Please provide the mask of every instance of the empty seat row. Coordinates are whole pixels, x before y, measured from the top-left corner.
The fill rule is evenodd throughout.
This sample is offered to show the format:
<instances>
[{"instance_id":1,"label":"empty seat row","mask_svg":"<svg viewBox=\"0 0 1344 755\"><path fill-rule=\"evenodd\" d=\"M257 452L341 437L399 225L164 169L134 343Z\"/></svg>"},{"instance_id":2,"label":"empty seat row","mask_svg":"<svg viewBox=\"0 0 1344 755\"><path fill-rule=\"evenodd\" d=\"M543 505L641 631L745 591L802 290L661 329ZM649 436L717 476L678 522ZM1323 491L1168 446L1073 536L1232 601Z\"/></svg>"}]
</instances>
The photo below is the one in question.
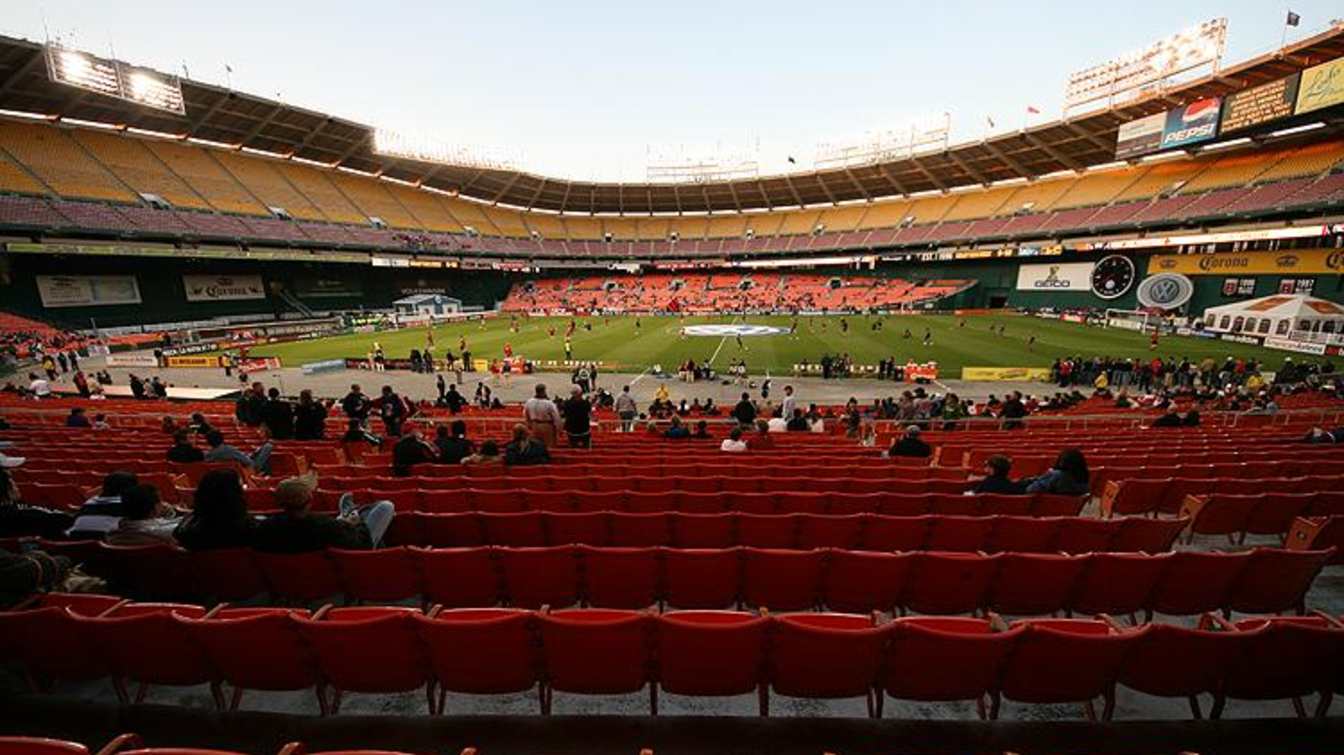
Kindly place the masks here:
<instances>
[{"instance_id":1,"label":"empty seat row","mask_svg":"<svg viewBox=\"0 0 1344 755\"><path fill-rule=\"evenodd\" d=\"M770 514L879 514L893 516L915 516L927 514L960 515L1078 516L1086 502L1083 497L1051 495L966 495L959 493L842 492L726 493L674 491L662 492L615 491L607 492L583 492L564 490L440 490L402 487L398 489L350 487L318 489L313 506L318 511L335 511L342 493L351 491L360 503L384 499L394 501L399 512L444 513L517 513L537 510L556 513L609 512L714 514L719 513ZM262 511L274 508L273 496L268 490L250 489L246 492L249 509Z\"/></svg>"},{"instance_id":2,"label":"empty seat row","mask_svg":"<svg viewBox=\"0 0 1344 755\"><path fill-rule=\"evenodd\" d=\"M1020 620L1010 624L999 618L899 618L883 624L877 617L849 614L771 615L698 610L663 613L609 609L529 610L503 608L420 611L401 607L325 607L315 612L277 608L202 608L169 604L64 605L63 596L53 595L27 609L0 615L0 624L15 641L0 649L6 661L22 665L32 681L110 679L122 700L131 699L126 684L136 682L140 701L150 685L181 686L211 685L217 708L237 709L246 690L315 690L320 713L338 714L345 694L423 692L431 715L445 710L447 694L488 695L536 691L542 715L550 713L555 693L611 695L647 692L655 716L660 693L702 697L756 694L761 715L768 715L771 693L791 698L866 698L869 715L880 718L885 698L933 702L974 701L983 717L998 718L1002 699L1032 704L1083 703L1091 716L1097 699L1103 700L1102 719L1111 718L1117 684L1147 695L1188 700L1198 717L1200 694L1213 696L1212 716L1221 717L1226 699L1293 700L1319 694L1316 712L1324 716L1334 692L1344 690L1344 626L1329 616L1255 619L1232 623L1206 615L1196 630L1157 623L1129 629L1105 618Z\"/></svg>"},{"instance_id":3,"label":"empty seat row","mask_svg":"<svg viewBox=\"0 0 1344 755\"><path fill-rule=\"evenodd\" d=\"M1323 517L1302 517L1295 520L1285 539L1285 547L1291 550L1323 550L1333 548L1335 553L1328 563L1332 565L1344 562L1344 515Z\"/></svg>"},{"instance_id":4,"label":"empty seat row","mask_svg":"<svg viewBox=\"0 0 1344 755\"><path fill-rule=\"evenodd\" d=\"M1157 512L1171 514L1177 513L1189 495L1259 495L1281 493L1303 494L1344 490L1344 475L1339 472L1308 474L1297 477L1270 477L1271 472L1266 471L1264 477L1253 479L1168 475L1157 469L1149 469L1151 473L1139 474L1127 479L1108 481L1101 490L1100 508L1103 516L1152 513ZM1319 462L1314 465L1318 468L1327 467L1327 463Z\"/></svg>"},{"instance_id":5,"label":"empty seat row","mask_svg":"<svg viewBox=\"0 0 1344 755\"><path fill-rule=\"evenodd\" d=\"M870 514L629 513L613 512L520 512L514 513L413 514L396 516L386 537L388 544L457 547L487 545L522 547L575 544L627 547L719 548L737 546L810 549L824 547L881 551L939 550L965 552L1167 552L1188 522L1134 517L1106 520L1085 517L977 516L937 515L893 516Z\"/></svg>"},{"instance_id":6,"label":"empty seat row","mask_svg":"<svg viewBox=\"0 0 1344 755\"><path fill-rule=\"evenodd\" d=\"M1240 534L1239 542L1243 542L1247 534L1284 536L1298 517L1327 517L1344 515L1344 489L1335 491L1297 494L1286 493L1187 495L1180 508L1180 516L1191 520L1189 531L1191 539L1196 534L1223 534L1230 538L1235 534Z\"/></svg>"},{"instance_id":7,"label":"empty seat row","mask_svg":"<svg viewBox=\"0 0 1344 755\"><path fill-rule=\"evenodd\" d=\"M356 601L387 603L412 599L454 607L572 605L639 608L659 603L684 608L724 608L742 605L788 611L817 609L954 614L991 610L1014 615L1038 615L1069 611L1084 613L1192 615L1215 610L1256 614L1304 610L1307 591L1334 551L1254 550L1240 553L1184 552L1161 554L1096 553L1074 556L1055 554L848 551L838 550L607 548L568 546L533 548L392 548L373 551L332 550L292 555L265 554L241 549L191 553L167 546L97 546L84 562L90 572L104 576L120 592L142 598L245 600L264 594L285 602L310 603L338 595Z\"/></svg>"},{"instance_id":8,"label":"empty seat row","mask_svg":"<svg viewBox=\"0 0 1344 755\"><path fill-rule=\"evenodd\" d=\"M93 755L93 751L78 742L38 737L16 736L0 736L0 755ZM141 737L134 734L122 734L97 751L95 755L244 755L244 753L228 750L181 747L144 747ZM361 750L317 751L308 748L302 743L293 741L280 749L278 755L411 755L407 753L382 750L376 751ZM475 748L465 748L460 755L475 755Z\"/></svg>"}]
</instances>

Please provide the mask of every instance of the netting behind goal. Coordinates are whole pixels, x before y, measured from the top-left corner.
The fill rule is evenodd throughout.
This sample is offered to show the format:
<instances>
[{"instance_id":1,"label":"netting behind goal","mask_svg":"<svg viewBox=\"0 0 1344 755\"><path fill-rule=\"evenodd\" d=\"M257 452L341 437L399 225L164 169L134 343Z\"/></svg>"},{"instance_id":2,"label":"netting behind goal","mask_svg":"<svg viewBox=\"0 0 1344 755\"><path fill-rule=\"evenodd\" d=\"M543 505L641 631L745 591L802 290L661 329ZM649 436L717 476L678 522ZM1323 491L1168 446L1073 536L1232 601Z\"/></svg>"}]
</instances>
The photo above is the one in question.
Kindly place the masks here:
<instances>
[{"instance_id":1,"label":"netting behind goal","mask_svg":"<svg viewBox=\"0 0 1344 755\"><path fill-rule=\"evenodd\" d=\"M1156 327L1156 319L1148 312L1140 310L1107 309L1105 322L1107 327L1124 329L1142 332L1146 332L1152 327Z\"/></svg>"}]
</instances>

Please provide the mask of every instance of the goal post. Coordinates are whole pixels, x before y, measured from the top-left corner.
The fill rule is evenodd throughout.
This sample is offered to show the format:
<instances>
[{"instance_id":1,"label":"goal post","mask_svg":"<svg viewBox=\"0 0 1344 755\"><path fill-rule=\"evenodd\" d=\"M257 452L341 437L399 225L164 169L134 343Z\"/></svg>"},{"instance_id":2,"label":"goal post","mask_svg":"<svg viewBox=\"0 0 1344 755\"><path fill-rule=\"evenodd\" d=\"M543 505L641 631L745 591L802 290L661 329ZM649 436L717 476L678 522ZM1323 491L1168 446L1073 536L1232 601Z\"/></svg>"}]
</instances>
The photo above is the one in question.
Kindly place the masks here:
<instances>
[{"instance_id":1,"label":"goal post","mask_svg":"<svg viewBox=\"0 0 1344 755\"><path fill-rule=\"evenodd\" d=\"M1148 312L1143 310L1128 310L1107 308L1105 312L1105 325L1109 328L1116 328L1141 332L1147 332L1157 327L1158 319Z\"/></svg>"}]
</instances>

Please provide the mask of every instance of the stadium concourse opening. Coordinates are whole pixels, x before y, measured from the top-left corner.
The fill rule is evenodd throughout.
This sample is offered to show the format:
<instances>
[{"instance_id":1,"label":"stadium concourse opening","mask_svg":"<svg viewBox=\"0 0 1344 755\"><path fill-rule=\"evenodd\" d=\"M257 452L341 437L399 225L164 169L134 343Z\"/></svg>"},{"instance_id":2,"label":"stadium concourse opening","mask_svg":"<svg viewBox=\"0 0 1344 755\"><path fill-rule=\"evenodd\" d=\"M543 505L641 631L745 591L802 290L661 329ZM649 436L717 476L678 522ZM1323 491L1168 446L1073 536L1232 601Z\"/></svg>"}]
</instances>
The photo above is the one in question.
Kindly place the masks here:
<instances>
[{"instance_id":1,"label":"stadium concourse opening","mask_svg":"<svg viewBox=\"0 0 1344 755\"><path fill-rule=\"evenodd\" d=\"M0 753L245 753L1016 753L1339 752L1344 734L1344 172L1344 27L1304 0L1267 39L1229 46L1227 17L1166 36L1140 2L1120 20L1156 41L1110 61L1078 61L1064 91L1006 128L942 118L770 156L654 159L642 182L574 179L461 145L449 148L252 92L242 57L225 66L222 85L79 48L69 34L0 44ZM715 128L805 90L818 52L832 65L878 49L810 27L770 34L796 17L762 9L753 39L725 42L772 67L762 80L745 64L679 90L675 80L700 68L656 51L688 43L675 22L568 7L565 34L530 35L530 17L484 5L417 11L437 46L311 13L307 35L354 58L379 95L467 135L525 101L555 140L577 125L603 145L592 172L622 151L604 126L624 123L641 140L693 113L674 94L733 83L733 108L715 108ZM916 29L875 6L830 13L893 31L897 55L935 39L941 68L900 60L908 100L945 77L993 88L995 71L955 72L992 12ZM285 56L313 40L202 16L237 55L269 48L267 93L294 80ZM1101 23L1117 10L1024 5L991 30L994 41ZM768 126L812 128L838 104L872 96L832 74L823 107L793 108ZM173 61L186 35L130 3L116 8ZM335 57L295 100L350 103L349 76ZM568 86L562 98L495 76L543 67ZM469 65L404 94L442 48ZM451 91L474 106L440 117L431 91ZM607 82L613 40L639 40ZM699 24L700 47L734 25ZM591 107L598 90L620 117Z\"/></svg>"}]
</instances>

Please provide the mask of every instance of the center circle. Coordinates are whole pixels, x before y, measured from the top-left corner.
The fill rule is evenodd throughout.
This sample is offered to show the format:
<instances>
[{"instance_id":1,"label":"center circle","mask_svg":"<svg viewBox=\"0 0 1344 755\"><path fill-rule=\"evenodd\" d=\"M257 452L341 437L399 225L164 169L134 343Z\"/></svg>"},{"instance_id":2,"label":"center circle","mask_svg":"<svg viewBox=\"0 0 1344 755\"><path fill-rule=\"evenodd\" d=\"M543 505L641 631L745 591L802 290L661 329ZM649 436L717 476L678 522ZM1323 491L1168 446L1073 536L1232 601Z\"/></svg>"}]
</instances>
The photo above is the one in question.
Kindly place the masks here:
<instances>
[{"instance_id":1,"label":"center circle","mask_svg":"<svg viewBox=\"0 0 1344 755\"><path fill-rule=\"evenodd\" d=\"M689 336L732 337L736 336L740 337L774 335L788 333L785 328L773 326L745 324L705 324L703 325L690 325L682 328L682 333Z\"/></svg>"}]
</instances>

